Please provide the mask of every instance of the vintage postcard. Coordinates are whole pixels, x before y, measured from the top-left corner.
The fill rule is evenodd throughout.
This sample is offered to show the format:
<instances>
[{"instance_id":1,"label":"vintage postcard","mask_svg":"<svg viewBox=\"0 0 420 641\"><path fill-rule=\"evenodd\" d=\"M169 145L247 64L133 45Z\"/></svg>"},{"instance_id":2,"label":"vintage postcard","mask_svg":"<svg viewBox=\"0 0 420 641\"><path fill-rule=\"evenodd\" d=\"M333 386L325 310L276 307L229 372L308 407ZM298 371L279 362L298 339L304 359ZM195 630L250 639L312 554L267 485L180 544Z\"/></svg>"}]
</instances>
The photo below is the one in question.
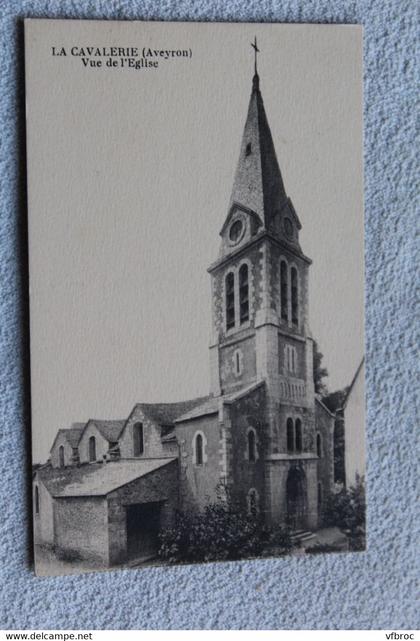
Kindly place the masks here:
<instances>
[{"instance_id":1,"label":"vintage postcard","mask_svg":"<svg viewBox=\"0 0 420 641\"><path fill-rule=\"evenodd\" d=\"M242 559L365 549L362 94L362 31L360 26L25 20L33 472L33 513L36 573L42 576L98 569Z\"/></svg>"}]
</instances>

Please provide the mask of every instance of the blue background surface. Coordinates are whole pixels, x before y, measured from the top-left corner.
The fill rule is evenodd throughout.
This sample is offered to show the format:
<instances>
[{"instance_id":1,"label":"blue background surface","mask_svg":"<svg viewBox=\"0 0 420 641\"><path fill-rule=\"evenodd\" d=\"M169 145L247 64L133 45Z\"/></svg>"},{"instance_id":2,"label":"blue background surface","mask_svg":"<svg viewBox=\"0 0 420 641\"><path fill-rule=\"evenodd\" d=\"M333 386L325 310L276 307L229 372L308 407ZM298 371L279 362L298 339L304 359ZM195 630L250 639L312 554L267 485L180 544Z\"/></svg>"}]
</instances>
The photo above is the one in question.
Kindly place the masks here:
<instances>
[{"instance_id":1,"label":"blue background surface","mask_svg":"<svg viewBox=\"0 0 420 641\"><path fill-rule=\"evenodd\" d=\"M0 268L1 272L0 345L1 470L0 573L0 628L117 628L262 628L415 628L420 626L414 598L415 564L417 463L414 448L417 415L414 373L417 368L415 332L415 215L416 183L414 137L416 2L404 0L361 1L317 0L192 1L158 1L107 2L30 0L1 3L0 128ZM368 429L368 552L360 553L132 571L120 571L53 578L36 578L32 572L29 494L29 381L28 288L26 227L23 58L22 17L206 20L360 23L364 25L365 128L366 336Z\"/></svg>"}]
</instances>

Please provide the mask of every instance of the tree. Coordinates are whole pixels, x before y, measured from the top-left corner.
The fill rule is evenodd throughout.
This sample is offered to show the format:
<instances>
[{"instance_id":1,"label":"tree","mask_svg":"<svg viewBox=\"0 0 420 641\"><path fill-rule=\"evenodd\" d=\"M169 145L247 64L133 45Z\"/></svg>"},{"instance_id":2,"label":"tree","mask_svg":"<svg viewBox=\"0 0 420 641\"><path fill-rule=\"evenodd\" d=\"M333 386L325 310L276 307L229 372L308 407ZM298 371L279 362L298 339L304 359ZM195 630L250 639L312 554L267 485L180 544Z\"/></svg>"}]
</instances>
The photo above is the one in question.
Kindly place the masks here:
<instances>
[{"instance_id":1,"label":"tree","mask_svg":"<svg viewBox=\"0 0 420 641\"><path fill-rule=\"evenodd\" d=\"M322 401L331 412L334 413L338 410L342 408L348 392L349 387L348 386L343 389L330 393L323 397Z\"/></svg>"},{"instance_id":2,"label":"tree","mask_svg":"<svg viewBox=\"0 0 420 641\"><path fill-rule=\"evenodd\" d=\"M326 368L322 366L323 354L319 350L317 342L314 339L313 350L313 377L315 389L315 393L323 395L327 394L327 387L322 380L328 376L328 372Z\"/></svg>"}]
</instances>

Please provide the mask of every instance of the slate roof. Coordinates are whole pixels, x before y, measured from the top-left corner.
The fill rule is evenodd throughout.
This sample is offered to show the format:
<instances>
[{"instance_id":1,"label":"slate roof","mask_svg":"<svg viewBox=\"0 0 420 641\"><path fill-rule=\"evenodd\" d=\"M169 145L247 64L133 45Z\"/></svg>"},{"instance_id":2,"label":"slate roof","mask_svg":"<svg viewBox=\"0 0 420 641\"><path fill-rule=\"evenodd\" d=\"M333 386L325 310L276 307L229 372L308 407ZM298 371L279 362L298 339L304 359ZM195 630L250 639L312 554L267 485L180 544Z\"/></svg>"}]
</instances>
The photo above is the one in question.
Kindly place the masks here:
<instances>
[{"instance_id":1,"label":"slate roof","mask_svg":"<svg viewBox=\"0 0 420 641\"><path fill-rule=\"evenodd\" d=\"M140 408L148 418L159 425L168 427L173 425L178 417L191 410L209 399L208 395L203 397L199 397L189 400L171 403L137 403L134 409Z\"/></svg>"},{"instance_id":2,"label":"slate roof","mask_svg":"<svg viewBox=\"0 0 420 641\"><path fill-rule=\"evenodd\" d=\"M278 207L286 207L300 229L301 225L292 205L286 194L276 153L264 106L262 95L259 86L259 78L256 73L253 78L252 89L241 146L240 154L236 170L230 203L230 207L236 203L246 206L257 214L267 230Z\"/></svg>"},{"instance_id":3,"label":"slate roof","mask_svg":"<svg viewBox=\"0 0 420 641\"><path fill-rule=\"evenodd\" d=\"M41 468L37 471L38 476L52 496L56 498L64 497L105 496L114 490L167 465L177 459L172 457L170 458L144 459L132 459L91 464L87 464L75 467L57 468L47 467Z\"/></svg>"},{"instance_id":4,"label":"slate roof","mask_svg":"<svg viewBox=\"0 0 420 641\"><path fill-rule=\"evenodd\" d=\"M50 451L52 450L59 435L63 435L68 441L72 448L76 448L78 444L85 425L84 423L73 423L71 428L59 429L55 437L52 445Z\"/></svg>"},{"instance_id":5,"label":"slate roof","mask_svg":"<svg viewBox=\"0 0 420 641\"><path fill-rule=\"evenodd\" d=\"M66 436L69 442L73 448L77 447L79 440L85 425L85 423L73 423L71 427L66 430Z\"/></svg>"},{"instance_id":6,"label":"slate roof","mask_svg":"<svg viewBox=\"0 0 420 641\"><path fill-rule=\"evenodd\" d=\"M116 420L108 420L90 419L87 423L95 425L100 432L103 436L108 442L117 442L121 432L126 422L126 419Z\"/></svg>"},{"instance_id":7,"label":"slate roof","mask_svg":"<svg viewBox=\"0 0 420 641\"><path fill-rule=\"evenodd\" d=\"M260 380L229 394L218 397L207 397L203 402L184 414L183 414L176 419L176 423L187 421L201 416L210 415L218 412L220 402L228 404L232 403L246 396L259 387L264 384L264 380Z\"/></svg>"},{"instance_id":8,"label":"slate roof","mask_svg":"<svg viewBox=\"0 0 420 641\"><path fill-rule=\"evenodd\" d=\"M187 421L201 416L213 414L218 412L219 406L219 402L218 397L208 397L204 402L198 405L189 411L186 412L177 418L176 421L177 423Z\"/></svg>"}]
</instances>

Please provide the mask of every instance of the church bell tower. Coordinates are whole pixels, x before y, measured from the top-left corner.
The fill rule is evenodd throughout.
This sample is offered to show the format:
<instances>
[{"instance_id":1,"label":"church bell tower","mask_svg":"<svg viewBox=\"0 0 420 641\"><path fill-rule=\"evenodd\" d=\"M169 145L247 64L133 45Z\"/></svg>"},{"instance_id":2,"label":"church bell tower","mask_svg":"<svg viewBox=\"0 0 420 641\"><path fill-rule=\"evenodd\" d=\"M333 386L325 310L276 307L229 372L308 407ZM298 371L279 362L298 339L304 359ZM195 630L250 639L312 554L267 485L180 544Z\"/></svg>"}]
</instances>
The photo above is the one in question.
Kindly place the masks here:
<instances>
[{"instance_id":1,"label":"church bell tower","mask_svg":"<svg viewBox=\"0 0 420 641\"><path fill-rule=\"evenodd\" d=\"M265 381L266 403L261 410L265 426L264 457L267 462L266 477L268 485L266 513L275 518L285 507L285 500L273 486L285 487L290 462L299 467L313 455L315 426L313 370L313 346L308 327L308 273L311 262L302 251L299 239L301 223L285 188L264 106L257 67L258 44L254 41L255 65L250 99L231 196L225 220L220 232L221 240L219 256L209 269L212 282L212 338L210 348L211 394L223 398L261 381ZM308 510L308 522L316 520L317 515Z\"/></svg>"}]
</instances>

